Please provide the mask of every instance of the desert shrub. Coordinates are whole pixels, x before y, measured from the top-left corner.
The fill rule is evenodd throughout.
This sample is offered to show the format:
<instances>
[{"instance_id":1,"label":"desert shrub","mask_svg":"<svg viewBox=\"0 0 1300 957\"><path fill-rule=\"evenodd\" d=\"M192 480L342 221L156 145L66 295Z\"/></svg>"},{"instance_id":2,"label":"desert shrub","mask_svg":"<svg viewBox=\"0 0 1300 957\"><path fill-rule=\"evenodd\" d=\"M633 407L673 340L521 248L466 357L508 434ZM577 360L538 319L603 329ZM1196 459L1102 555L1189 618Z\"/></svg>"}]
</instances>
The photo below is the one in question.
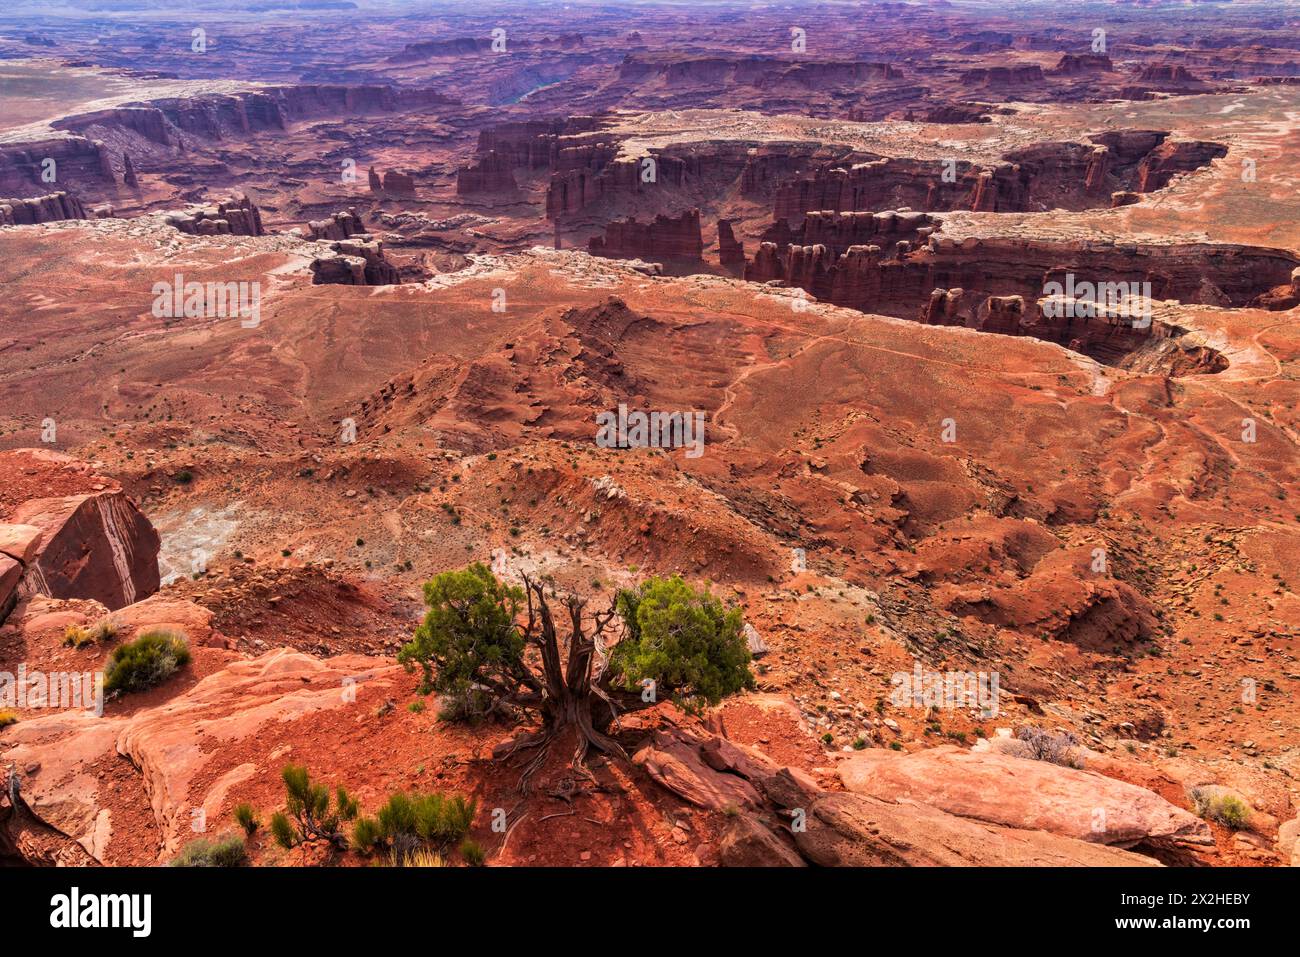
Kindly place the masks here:
<instances>
[{"instance_id":1,"label":"desert shrub","mask_svg":"<svg viewBox=\"0 0 1300 957\"><path fill-rule=\"evenodd\" d=\"M418 847L406 853L399 855L391 852L389 859L389 865L399 867L446 867L444 857L438 852L426 848Z\"/></svg>"},{"instance_id":2,"label":"desert shrub","mask_svg":"<svg viewBox=\"0 0 1300 957\"><path fill-rule=\"evenodd\" d=\"M485 865L486 853L481 844L473 839L467 837L459 844L459 853L468 865L476 867Z\"/></svg>"},{"instance_id":3,"label":"desert shrub","mask_svg":"<svg viewBox=\"0 0 1300 957\"><path fill-rule=\"evenodd\" d=\"M407 795L403 792L394 792L373 818L361 818L354 829L354 841L358 847L367 850L382 848L399 861L422 848L440 851L463 840L469 832L477 806L476 801L458 795L450 796L435 793Z\"/></svg>"},{"instance_id":4,"label":"desert shrub","mask_svg":"<svg viewBox=\"0 0 1300 957\"><path fill-rule=\"evenodd\" d=\"M110 692L134 692L146 690L161 683L190 661L191 656L184 636L178 632L161 630L149 630L133 641L127 642L115 648L105 671L104 689Z\"/></svg>"},{"instance_id":5,"label":"desert shrub","mask_svg":"<svg viewBox=\"0 0 1300 957\"><path fill-rule=\"evenodd\" d=\"M627 690L637 689L647 679L678 701L698 698L715 705L726 695L755 686L749 667L751 657L743 632L743 617L740 608L725 609L720 600L706 591L696 591L679 577L647 579L637 590L621 590L617 597L617 608L626 625L628 635L613 649L611 667Z\"/></svg>"},{"instance_id":6,"label":"desert shrub","mask_svg":"<svg viewBox=\"0 0 1300 957\"><path fill-rule=\"evenodd\" d=\"M64 646L80 649L94 642L90 630L80 625L70 624L65 628L63 642Z\"/></svg>"},{"instance_id":7,"label":"desert shrub","mask_svg":"<svg viewBox=\"0 0 1300 957\"><path fill-rule=\"evenodd\" d=\"M235 820L248 836L252 836L261 825L251 804L241 803L233 809Z\"/></svg>"},{"instance_id":8,"label":"desert shrub","mask_svg":"<svg viewBox=\"0 0 1300 957\"><path fill-rule=\"evenodd\" d=\"M16 710L11 708L0 709L0 729L4 728L17 723L19 718Z\"/></svg>"},{"instance_id":9,"label":"desert shrub","mask_svg":"<svg viewBox=\"0 0 1300 957\"><path fill-rule=\"evenodd\" d=\"M1221 792L1211 789L1193 788L1191 794L1196 814L1201 818L1214 821L1235 830L1239 830L1247 827L1251 811L1245 801L1235 795Z\"/></svg>"},{"instance_id":10,"label":"desert shrub","mask_svg":"<svg viewBox=\"0 0 1300 957\"><path fill-rule=\"evenodd\" d=\"M329 789L324 785L312 783L306 767L292 764L284 767L281 774L286 790L286 811L273 814L270 823L272 835L278 844L288 849L308 840L325 840L341 849L346 849L347 842L340 829L340 821L352 821L357 817L358 805L341 786L336 789L332 803Z\"/></svg>"},{"instance_id":11,"label":"desert shrub","mask_svg":"<svg viewBox=\"0 0 1300 957\"><path fill-rule=\"evenodd\" d=\"M183 867L234 867L246 863L246 850L244 838L236 834L227 834L212 840L200 838L191 841L183 847L177 857L170 862L170 866Z\"/></svg>"},{"instance_id":12,"label":"desert shrub","mask_svg":"<svg viewBox=\"0 0 1300 957\"><path fill-rule=\"evenodd\" d=\"M109 642L116 638L119 633L120 629L116 622L106 618L93 628L88 628L78 625L68 625L64 632L64 645L80 649L97 642Z\"/></svg>"},{"instance_id":13,"label":"desert shrub","mask_svg":"<svg viewBox=\"0 0 1300 957\"><path fill-rule=\"evenodd\" d=\"M1017 736L1023 747L1025 756L1031 759L1044 761L1066 767L1077 768L1082 767L1082 759L1077 750L1078 741L1070 732L1064 731L1057 733L1036 727L1025 727L1020 729Z\"/></svg>"},{"instance_id":14,"label":"desert shrub","mask_svg":"<svg viewBox=\"0 0 1300 957\"><path fill-rule=\"evenodd\" d=\"M354 825L352 835L352 848L363 853L368 853L372 851L380 837L380 832L378 823L374 818L362 816L357 819Z\"/></svg>"},{"instance_id":15,"label":"desert shrub","mask_svg":"<svg viewBox=\"0 0 1300 957\"><path fill-rule=\"evenodd\" d=\"M298 841L298 835L285 813L276 811L272 814L269 824L272 836L276 843L287 849L293 847Z\"/></svg>"},{"instance_id":16,"label":"desert shrub","mask_svg":"<svg viewBox=\"0 0 1300 957\"><path fill-rule=\"evenodd\" d=\"M413 637L400 651L397 659L409 669L417 662L423 671L422 692L437 691L443 698L442 717L471 718L480 716L490 708L493 698L482 690L486 687L514 686L525 672L523 657L526 641L514 623L524 598L523 590L500 583L483 563L474 563L463 570L442 572L424 585L424 596L428 611Z\"/></svg>"}]
</instances>

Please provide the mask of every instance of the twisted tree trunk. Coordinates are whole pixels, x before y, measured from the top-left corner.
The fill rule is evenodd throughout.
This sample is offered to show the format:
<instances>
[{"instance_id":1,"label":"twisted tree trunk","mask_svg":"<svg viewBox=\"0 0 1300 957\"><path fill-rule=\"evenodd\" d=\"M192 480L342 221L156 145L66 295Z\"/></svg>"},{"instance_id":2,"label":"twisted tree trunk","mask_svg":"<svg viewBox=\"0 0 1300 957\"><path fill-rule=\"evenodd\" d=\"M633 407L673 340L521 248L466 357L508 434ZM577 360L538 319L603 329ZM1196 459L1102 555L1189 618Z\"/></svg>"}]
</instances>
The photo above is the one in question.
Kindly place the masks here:
<instances>
[{"instance_id":1,"label":"twisted tree trunk","mask_svg":"<svg viewBox=\"0 0 1300 957\"><path fill-rule=\"evenodd\" d=\"M563 650L543 584L525 576L529 618L525 635L539 650L542 663L542 700L538 706L543 718L542 736L524 746L539 750L525 768L520 784L522 789L527 789L529 779L545 762L550 745L571 729L577 738L570 768L590 780L585 760L590 748L626 760L628 756L620 744L605 732L616 722L620 709L608 689L602 686L608 655L603 640L607 630L617 616L615 607L590 616L591 633L583 626L587 600L573 595L563 598L563 606L568 615L570 634Z\"/></svg>"}]
</instances>

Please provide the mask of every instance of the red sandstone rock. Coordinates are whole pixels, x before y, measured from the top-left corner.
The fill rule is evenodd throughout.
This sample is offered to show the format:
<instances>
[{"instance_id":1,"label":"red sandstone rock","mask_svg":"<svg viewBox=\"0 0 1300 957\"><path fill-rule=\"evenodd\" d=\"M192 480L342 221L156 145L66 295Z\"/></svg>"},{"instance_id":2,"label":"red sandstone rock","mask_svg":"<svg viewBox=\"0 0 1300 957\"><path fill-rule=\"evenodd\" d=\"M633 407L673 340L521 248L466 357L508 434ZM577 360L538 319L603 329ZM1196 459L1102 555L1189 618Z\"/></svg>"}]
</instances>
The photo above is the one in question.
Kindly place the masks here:
<instances>
[{"instance_id":1,"label":"red sandstone rock","mask_svg":"<svg viewBox=\"0 0 1300 957\"><path fill-rule=\"evenodd\" d=\"M718 236L719 258L720 264L723 268L735 273L743 273L745 265L744 247L735 237L731 222L725 219L720 219L717 224Z\"/></svg>"},{"instance_id":2,"label":"red sandstone rock","mask_svg":"<svg viewBox=\"0 0 1300 957\"><path fill-rule=\"evenodd\" d=\"M929 806L905 801L884 800L853 793L829 793L807 810L805 830L794 835L799 852L814 865L827 866L1160 866L1153 859L1113 848L1044 832L999 826L955 816Z\"/></svg>"},{"instance_id":3,"label":"red sandstone rock","mask_svg":"<svg viewBox=\"0 0 1300 957\"><path fill-rule=\"evenodd\" d=\"M1110 57L1100 54L1073 54L1067 53L1062 56L1055 67L1048 71L1053 75L1070 76L1099 71L1112 71L1114 67Z\"/></svg>"},{"instance_id":4,"label":"red sandstone rock","mask_svg":"<svg viewBox=\"0 0 1300 957\"><path fill-rule=\"evenodd\" d=\"M22 198L0 199L0 226L33 224L71 219L89 219L82 204L75 198L64 192L58 192L32 198Z\"/></svg>"},{"instance_id":5,"label":"red sandstone rock","mask_svg":"<svg viewBox=\"0 0 1300 957\"><path fill-rule=\"evenodd\" d=\"M415 195L416 190L413 178L410 174L392 170L384 172L383 181L383 192L396 195L411 196Z\"/></svg>"},{"instance_id":6,"label":"red sandstone rock","mask_svg":"<svg viewBox=\"0 0 1300 957\"><path fill-rule=\"evenodd\" d=\"M335 213L325 220L309 222L310 237L314 240L343 240L359 234L363 234L367 232L362 219L357 213L355 208L351 208L346 211Z\"/></svg>"},{"instance_id":7,"label":"red sandstone rock","mask_svg":"<svg viewBox=\"0 0 1300 957\"><path fill-rule=\"evenodd\" d=\"M604 238L591 238L589 245L591 254L615 258L634 258L655 261L666 259L699 260L702 255L702 241L699 209L690 209L674 218L661 214L649 223L638 223L635 218L608 223Z\"/></svg>"},{"instance_id":8,"label":"red sandstone rock","mask_svg":"<svg viewBox=\"0 0 1300 957\"><path fill-rule=\"evenodd\" d=\"M40 528L43 536L33 558L26 563L21 591L25 595L45 594L54 597L94 598L113 610L153 594L159 587L158 556L160 542L156 531L123 491L107 491L68 497L30 500L12 511L11 522Z\"/></svg>"},{"instance_id":9,"label":"red sandstone rock","mask_svg":"<svg viewBox=\"0 0 1300 957\"><path fill-rule=\"evenodd\" d=\"M258 208L245 195L236 199L221 201L215 205L191 207L184 211L168 214L166 221L180 231L191 235L235 235L258 236L265 234Z\"/></svg>"},{"instance_id":10,"label":"red sandstone rock","mask_svg":"<svg viewBox=\"0 0 1300 957\"><path fill-rule=\"evenodd\" d=\"M313 275L313 284L373 285L400 285L401 279L396 267L386 258L382 242L370 239L368 234L355 234L351 239L330 242L330 254L318 257L309 264Z\"/></svg>"},{"instance_id":11,"label":"red sandstone rock","mask_svg":"<svg viewBox=\"0 0 1300 957\"><path fill-rule=\"evenodd\" d=\"M461 168L457 173L457 195L466 195L475 193L511 191L517 188L510 162L505 156L489 149L473 166Z\"/></svg>"},{"instance_id":12,"label":"red sandstone rock","mask_svg":"<svg viewBox=\"0 0 1300 957\"><path fill-rule=\"evenodd\" d=\"M1098 774L1041 761L945 745L901 756L884 750L864 752L840 764L840 776L847 790L885 801L914 801L965 818L1022 829L1044 831L1082 841L1128 847L1143 841L1205 846L1213 844L1208 826L1188 811L1170 804L1154 792Z\"/></svg>"}]
</instances>

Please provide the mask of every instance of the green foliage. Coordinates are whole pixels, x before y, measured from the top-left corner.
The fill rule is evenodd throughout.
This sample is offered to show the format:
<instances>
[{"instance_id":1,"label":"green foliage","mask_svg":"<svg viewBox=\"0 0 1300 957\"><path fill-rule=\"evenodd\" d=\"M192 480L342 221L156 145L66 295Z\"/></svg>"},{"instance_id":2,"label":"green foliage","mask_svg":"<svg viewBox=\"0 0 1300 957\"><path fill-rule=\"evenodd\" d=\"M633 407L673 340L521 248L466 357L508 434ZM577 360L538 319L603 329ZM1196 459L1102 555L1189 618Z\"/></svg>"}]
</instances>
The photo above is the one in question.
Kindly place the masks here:
<instances>
[{"instance_id":1,"label":"green foliage","mask_svg":"<svg viewBox=\"0 0 1300 957\"><path fill-rule=\"evenodd\" d=\"M379 825L375 818L362 816L357 819L353 827L352 840L352 847L361 853L368 853L372 851L380 837Z\"/></svg>"},{"instance_id":2,"label":"green foliage","mask_svg":"<svg viewBox=\"0 0 1300 957\"><path fill-rule=\"evenodd\" d=\"M136 639L116 647L106 668L104 686L106 691L134 692L146 690L161 683L190 661L191 656L184 636L178 632L159 629L146 632Z\"/></svg>"},{"instance_id":3,"label":"green foliage","mask_svg":"<svg viewBox=\"0 0 1300 957\"><path fill-rule=\"evenodd\" d=\"M481 844L473 839L467 837L459 844L459 852L468 865L476 867L483 866L486 861L486 853Z\"/></svg>"},{"instance_id":4,"label":"green foliage","mask_svg":"<svg viewBox=\"0 0 1300 957\"><path fill-rule=\"evenodd\" d=\"M298 835L286 815L282 812L274 812L270 820L271 833L277 844L286 849L292 848L298 841Z\"/></svg>"},{"instance_id":5,"label":"green foliage","mask_svg":"<svg viewBox=\"0 0 1300 957\"><path fill-rule=\"evenodd\" d=\"M1246 827L1252 814L1248 804L1236 795L1224 793L1217 793L1196 788L1191 793L1196 813L1199 817L1217 822L1237 831Z\"/></svg>"},{"instance_id":6,"label":"green foliage","mask_svg":"<svg viewBox=\"0 0 1300 957\"><path fill-rule=\"evenodd\" d=\"M282 778L286 791L286 813L278 812L271 817L271 831L278 844L289 849L307 840L325 839L339 847L346 847L346 841L340 830L340 822L356 819L359 804L341 786L336 789L332 806L328 786L313 783L305 766L289 764L282 769Z\"/></svg>"},{"instance_id":7,"label":"green foliage","mask_svg":"<svg viewBox=\"0 0 1300 957\"><path fill-rule=\"evenodd\" d=\"M212 840L200 838L191 841L183 847L177 857L170 862L170 866L181 867L234 867L246 863L246 850L244 838L236 834L228 834Z\"/></svg>"},{"instance_id":8,"label":"green foliage","mask_svg":"<svg viewBox=\"0 0 1300 957\"><path fill-rule=\"evenodd\" d=\"M458 795L450 796L434 793L429 794L394 792L373 818L361 818L354 829L354 841L359 849L387 848L400 864L403 858L421 848L440 851L463 840L467 835L477 808L477 801Z\"/></svg>"},{"instance_id":9,"label":"green foliage","mask_svg":"<svg viewBox=\"0 0 1300 957\"><path fill-rule=\"evenodd\" d=\"M248 836L252 836L260 826L260 822L252 805L247 803L241 803L233 809L235 820Z\"/></svg>"},{"instance_id":10,"label":"green foliage","mask_svg":"<svg viewBox=\"0 0 1300 957\"><path fill-rule=\"evenodd\" d=\"M463 570L442 572L424 585L424 599L429 611L411 639L400 651L397 659L410 671L417 663L423 671L422 692L434 690L450 699L449 710L455 715L472 717L483 713L491 704L491 698L481 692L481 685L505 690L515 688L525 668L523 661L525 638L513 623L524 599L524 590L500 583L485 565L476 562Z\"/></svg>"},{"instance_id":11,"label":"green foliage","mask_svg":"<svg viewBox=\"0 0 1300 957\"><path fill-rule=\"evenodd\" d=\"M696 591L679 577L647 579L637 590L621 590L617 597L617 609L627 625L628 636L614 648L610 666L628 690L637 689L647 678L679 701L701 699L715 705L725 696L755 685L749 666L751 658L742 630L743 621L741 608L725 609L719 599L706 591Z\"/></svg>"}]
</instances>

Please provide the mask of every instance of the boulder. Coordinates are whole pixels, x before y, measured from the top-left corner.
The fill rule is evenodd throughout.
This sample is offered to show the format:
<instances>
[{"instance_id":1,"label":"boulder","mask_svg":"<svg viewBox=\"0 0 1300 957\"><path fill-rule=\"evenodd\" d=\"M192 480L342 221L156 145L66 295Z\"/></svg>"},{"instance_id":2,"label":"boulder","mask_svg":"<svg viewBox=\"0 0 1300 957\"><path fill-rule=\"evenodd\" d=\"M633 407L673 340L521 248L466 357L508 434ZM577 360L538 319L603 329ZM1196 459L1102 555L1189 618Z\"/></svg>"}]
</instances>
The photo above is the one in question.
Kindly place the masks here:
<instances>
[{"instance_id":1,"label":"boulder","mask_svg":"<svg viewBox=\"0 0 1300 957\"><path fill-rule=\"evenodd\" d=\"M110 609L121 608L156 592L160 584L158 565L160 541L157 531L121 489L96 493L30 500L17 507L10 516L13 523L37 527L43 536L26 564L21 592L24 596L42 594L57 597L97 599Z\"/></svg>"},{"instance_id":2,"label":"boulder","mask_svg":"<svg viewBox=\"0 0 1300 957\"><path fill-rule=\"evenodd\" d=\"M699 752L699 742L682 733L656 730L651 741L634 755L633 763L643 768L653 780L691 804L710 810L720 810L726 808L757 808L762 800L758 790L746 780L733 774L716 771L704 762Z\"/></svg>"},{"instance_id":3,"label":"boulder","mask_svg":"<svg viewBox=\"0 0 1300 957\"><path fill-rule=\"evenodd\" d=\"M1282 864L1286 866L1300 867L1300 818L1296 818L1282 824L1278 832L1277 851L1281 859Z\"/></svg>"},{"instance_id":4,"label":"boulder","mask_svg":"<svg viewBox=\"0 0 1300 957\"><path fill-rule=\"evenodd\" d=\"M910 801L891 802L855 793L830 793L819 800L805 816L802 828L796 827L793 835L798 849L809 862L822 866L1159 866L1155 860L1131 852L1036 830L1024 830L970 820Z\"/></svg>"},{"instance_id":5,"label":"boulder","mask_svg":"<svg viewBox=\"0 0 1300 957\"><path fill-rule=\"evenodd\" d=\"M41 529L32 525L0 524L0 554L6 555L24 565L31 561L40 545L43 533Z\"/></svg>"},{"instance_id":6,"label":"boulder","mask_svg":"<svg viewBox=\"0 0 1300 957\"><path fill-rule=\"evenodd\" d=\"M806 863L798 853L784 842L769 828L748 814L734 817L723 834L719 846L719 857L724 867L806 867Z\"/></svg>"},{"instance_id":7,"label":"boulder","mask_svg":"<svg viewBox=\"0 0 1300 957\"><path fill-rule=\"evenodd\" d=\"M6 554L0 553L0 623L3 623L17 602L19 585L23 574L23 568L20 563Z\"/></svg>"},{"instance_id":8,"label":"boulder","mask_svg":"<svg viewBox=\"0 0 1300 957\"><path fill-rule=\"evenodd\" d=\"M918 802L960 817L1015 828L1039 830L1085 842L1126 846L1147 842L1214 846L1208 826L1189 812L1140 787L1091 772L989 751L969 751L953 746L942 746L904 755L870 750L845 761L838 772L845 787L852 792L883 800Z\"/></svg>"}]
</instances>

